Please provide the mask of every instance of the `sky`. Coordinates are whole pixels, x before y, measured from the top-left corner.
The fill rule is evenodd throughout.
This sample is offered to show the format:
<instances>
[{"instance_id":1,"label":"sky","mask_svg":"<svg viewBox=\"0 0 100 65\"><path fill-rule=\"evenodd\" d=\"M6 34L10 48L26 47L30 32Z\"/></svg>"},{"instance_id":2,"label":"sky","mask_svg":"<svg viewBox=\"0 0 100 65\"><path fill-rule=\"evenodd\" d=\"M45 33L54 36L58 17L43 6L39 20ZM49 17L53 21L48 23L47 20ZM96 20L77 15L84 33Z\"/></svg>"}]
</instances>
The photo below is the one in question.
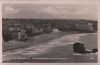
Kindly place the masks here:
<instances>
[{"instance_id":1,"label":"sky","mask_svg":"<svg viewBox=\"0 0 100 65\"><path fill-rule=\"evenodd\" d=\"M97 6L94 4L17 4L19 3L15 4L6 4L8 3L2 5L2 17L5 18L24 18L29 19L27 18L34 19L84 19L93 20L97 20Z\"/></svg>"}]
</instances>

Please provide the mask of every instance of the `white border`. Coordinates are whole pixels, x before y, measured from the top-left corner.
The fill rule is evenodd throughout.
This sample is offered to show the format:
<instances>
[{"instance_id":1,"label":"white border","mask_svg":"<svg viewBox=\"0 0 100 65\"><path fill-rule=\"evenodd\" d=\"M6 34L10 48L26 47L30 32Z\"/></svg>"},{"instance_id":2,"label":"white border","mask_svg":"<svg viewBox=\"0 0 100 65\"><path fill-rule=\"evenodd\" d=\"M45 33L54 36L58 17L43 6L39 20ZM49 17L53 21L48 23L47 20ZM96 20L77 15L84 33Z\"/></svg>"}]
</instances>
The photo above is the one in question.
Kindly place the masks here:
<instances>
[{"instance_id":1,"label":"white border","mask_svg":"<svg viewBox=\"0 0 100 65\"><path fill-rule=\"evenodd\" d=\"M16 3L21 4L97 4L98 6L98 13L97 13L98 15L98 47L100 50L99 45L100 47L99 40L100 37L99 36L100 36L99 31L100 25L99 27L100 23L99 20L100 22L100 14L99 16L100 12L99 14L100 9L99 5L100 7L100 3L99 0L95 0L94 2L90 2L85 0L80 1L82 0L78 1L80 0L76 1L64 0L46 0L48 1L45 0L41 1L43 0L39 1L41 0L35 1L37 0L33 1L28 0L30 1L15 1L9 0L11 1L1 1L0 4L0 28L1 30L0 35L1 33L0 40L0 45L1 43L0 48L1 48L0 51L0 65L16 65L14 64L19 65L23 65L21 64L26 65L30 65L28 64L37 65L41 65L39 64L48 65L52 65L50 64L55 65L67 65L65 64L72 65L76 64L79 65L89 65L87 64L94 65L99 65L100 61L99 57L100 59L100 54L99 56L100 52L98 52L98 63L2 63L2 5L3 3L16 4L14 3L18 4Z\"/></svg>"},{"instance_id":2,"label":"white border","mask_svg":"<svg viewBox=\"0 0 100 65\"><path fill-rule=\"evenodd\" d=\"M30 3L33 4L76 4L74 3L79 4L88 4L92 3L90 4L98 3L98 0L90 0L92 1L88 0L31 0L33 1L23 0L18 1L16 0L17 1L13 0L9 1L5 0L7 1L3 0L0 2L5 3L13 3L26 4Z\"/></svg>"}]
</instances>

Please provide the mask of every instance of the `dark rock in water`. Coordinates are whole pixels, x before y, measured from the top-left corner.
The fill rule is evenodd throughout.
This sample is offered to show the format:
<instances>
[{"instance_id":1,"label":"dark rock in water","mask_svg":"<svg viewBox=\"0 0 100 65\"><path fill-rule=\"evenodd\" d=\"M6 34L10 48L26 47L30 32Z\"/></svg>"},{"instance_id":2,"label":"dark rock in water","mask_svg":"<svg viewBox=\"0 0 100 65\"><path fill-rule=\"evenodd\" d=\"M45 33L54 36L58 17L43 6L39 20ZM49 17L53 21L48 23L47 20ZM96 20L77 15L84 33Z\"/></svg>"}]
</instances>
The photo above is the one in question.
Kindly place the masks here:
<instances>
[{"instance_id":1,"label":"dark rock in water","mask_svg":"<svg viewBox=\"0 0 100 65\"><path fill-rule=\"evenodd\" d=\"M84 53L85 52L85 48L84 44L77 42L73 44L73 51L76 53Z\"/></svg>"},{"instance_id":2,"label":"dark rock in water","mask_svg":"<svg viewBox=\"0 0 100 65\"><path fill-rule=\"evenodd\" d=\"M95 53L99 51L97 50L99 49L95 48L90 52Z\"/></svg>"},{"instance_id":3,"label":"dark rock in water","mask_svg":"<svg viewBox=\"0 0 100 65\"><path fill-rule=\"evenodd\" d=\"M99 51L97 50L99 49L95 48L91 51L86 50L85 45L79 42L77 42L73 44L73 52L82 54L89 53L95 53Z\"/></svg>"},{"instance_id":4,"label":"dark rock in water","mask_svg":"<svg viewBox=\"0 0 100 65\"><path fill-rule=\"evenodd\" d=\"M73 44L73 52L78 53L84 54L87 53L91 53L91 51L87 51L84 44L77 42ZM96 50L97 49L94 49L94 53Z\"/></svg>"}]
</instances>

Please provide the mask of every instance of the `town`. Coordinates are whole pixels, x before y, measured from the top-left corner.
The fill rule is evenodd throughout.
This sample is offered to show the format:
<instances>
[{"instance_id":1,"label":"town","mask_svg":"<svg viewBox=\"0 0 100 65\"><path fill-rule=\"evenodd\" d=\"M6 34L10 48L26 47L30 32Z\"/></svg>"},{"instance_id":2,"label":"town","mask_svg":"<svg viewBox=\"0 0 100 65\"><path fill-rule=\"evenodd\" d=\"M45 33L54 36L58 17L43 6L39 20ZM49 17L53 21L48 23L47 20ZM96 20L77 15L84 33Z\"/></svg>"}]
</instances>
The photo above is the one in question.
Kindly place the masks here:
<instances>
[{"instance_id":1,"label":"town","mask_svg":"<svg viewBox=\"0 0 100 65\"><path fill-rule=\"evenodd\" d=\"M30 19L28 20L20 19L22 20L18 19L17 20L15 19L16 20L12 19L3 19L3 35L4 41L8 41L13 39L17 39L19 40L23 39L24 40L25 38L41 34L46 33L56 32L61 31L68 31L66 32L70 31L75 30L73 31L86 32L96 32L97 30L97 21L85 20L55 20L57 19L51 20L46 19L48 20L41 20L43 19L37 20L39 19L32 19L34 20ZM10 38L7 38L7 34L8 36Z\"/></svg>"}]
</instances>

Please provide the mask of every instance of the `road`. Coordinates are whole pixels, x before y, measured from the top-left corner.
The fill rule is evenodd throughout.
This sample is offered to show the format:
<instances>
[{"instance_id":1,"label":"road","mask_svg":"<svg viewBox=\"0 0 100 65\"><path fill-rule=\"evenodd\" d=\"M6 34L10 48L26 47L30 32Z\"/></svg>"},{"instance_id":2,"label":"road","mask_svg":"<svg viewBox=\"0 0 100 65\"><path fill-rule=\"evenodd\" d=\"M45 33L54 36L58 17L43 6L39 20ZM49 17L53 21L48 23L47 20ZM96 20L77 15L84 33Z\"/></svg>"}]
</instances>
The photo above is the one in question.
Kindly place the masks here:
<instances>
[{"instance_id":1,"label":"road","mask_svg":"<svg viewBox=\"0 0 100 65\"><path fill-rule=\"evenodd\" d=\"M97 62L97 53L93 54L89 54L79 55L74 54L73 51L72 45L77 41L79 41L85 44L88 49L92 50L93 48L97 48L97 33L82 33L80 34L75 34L69 35L65 35L59 38L54 39L49 41L44 44L41 44L28 47L29 48L20 49L12 51L4 52L3 55L3 60L4 62L42 62L43 59L43 62ZM22 59L19 61L18 60L18 59ZM31 60L31 61L29 60L30 58Z\"/></svg>"}]
</instances>

